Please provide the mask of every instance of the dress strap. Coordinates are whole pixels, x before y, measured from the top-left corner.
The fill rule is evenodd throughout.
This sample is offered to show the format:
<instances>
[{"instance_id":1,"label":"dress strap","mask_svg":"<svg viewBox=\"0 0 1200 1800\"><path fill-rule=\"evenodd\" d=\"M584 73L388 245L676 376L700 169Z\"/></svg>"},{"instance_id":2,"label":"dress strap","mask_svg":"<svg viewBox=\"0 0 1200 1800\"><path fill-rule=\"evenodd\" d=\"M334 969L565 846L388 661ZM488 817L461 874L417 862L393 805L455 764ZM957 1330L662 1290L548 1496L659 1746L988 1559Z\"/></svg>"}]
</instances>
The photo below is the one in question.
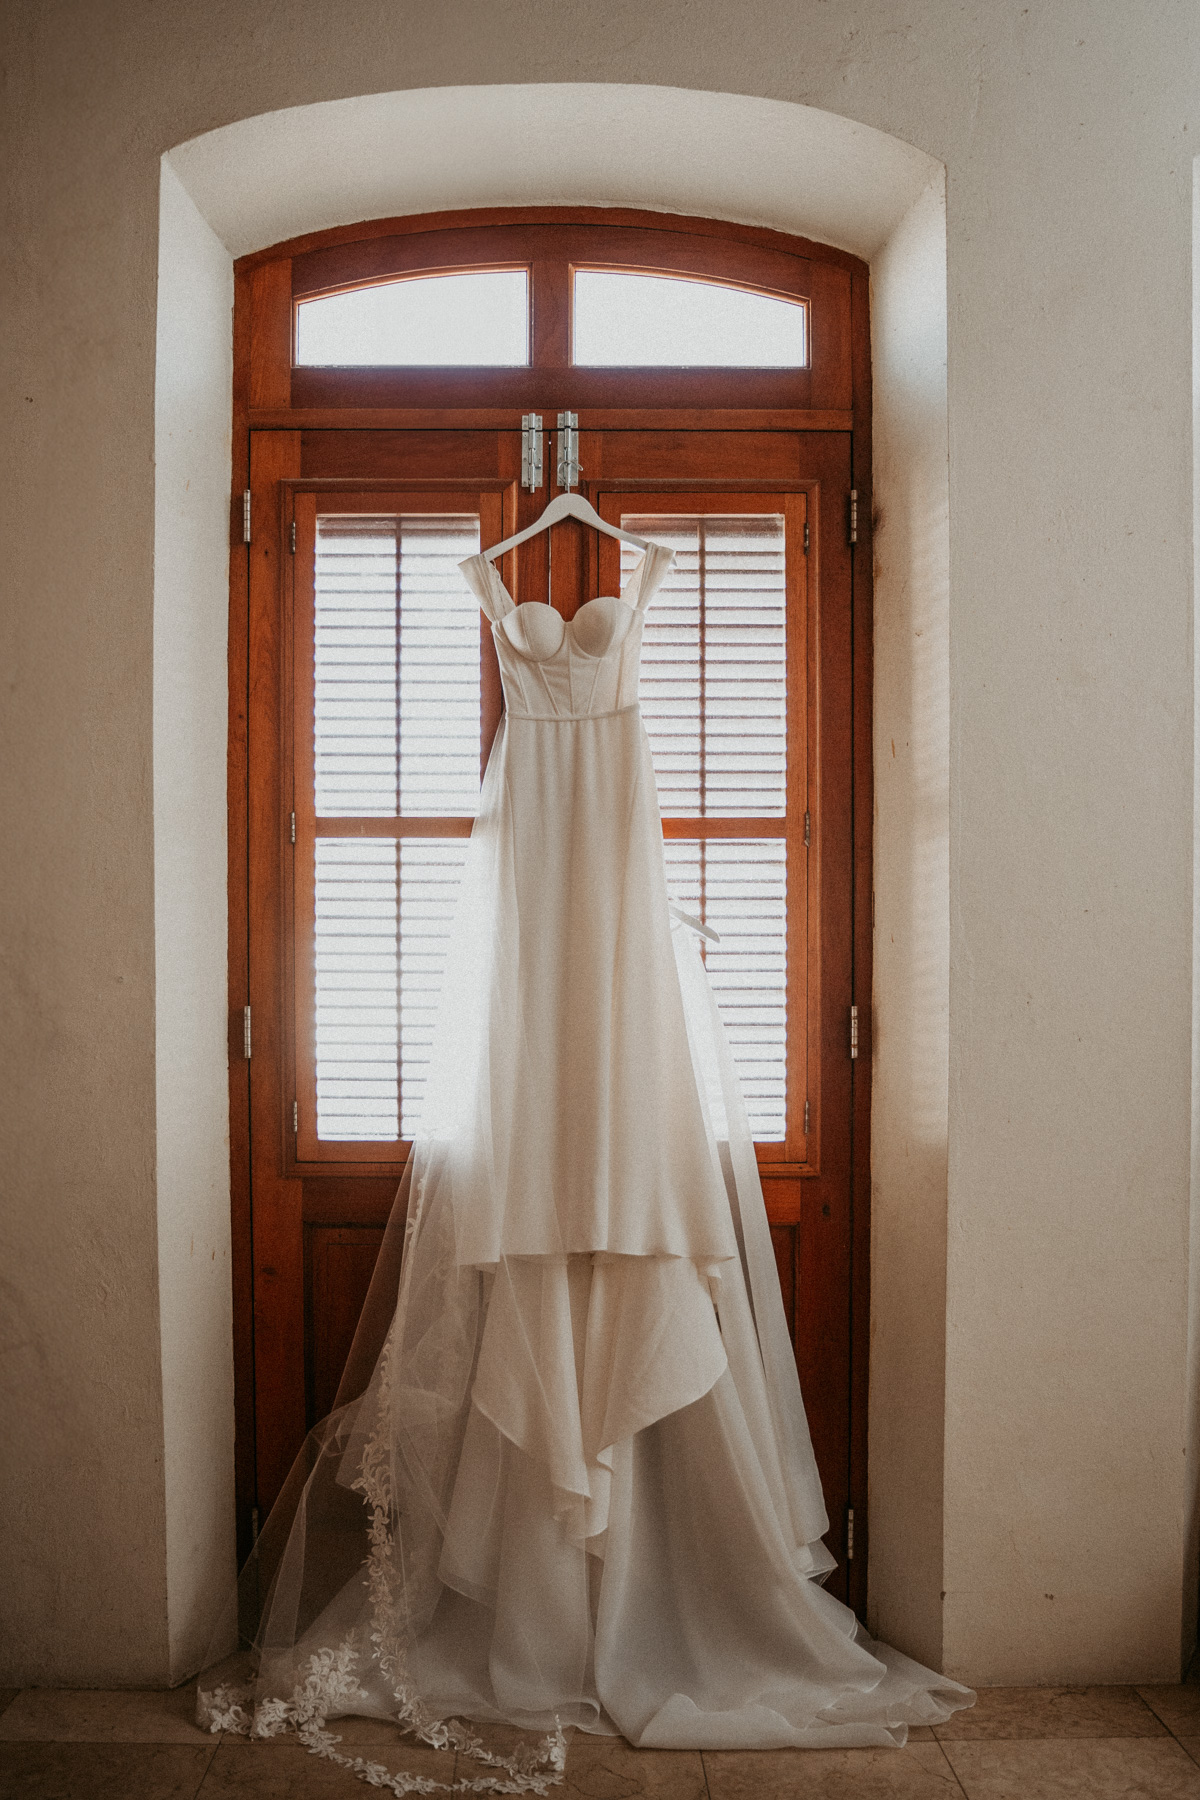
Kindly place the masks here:
<instances>
[{"instance_id":1,"label":"dress strap","mask_svg":"<svg viewBox=\"0 0 1200 1800\"><path fill-rule=\"evenodd\" d=\"M484 554L480 553L461 561L458 566L468 584L478 599L482 610L491 622L496 623L514 609L514 604L507 592L493 563Z\"/></svg>"},{"instance_id":2,"label":"dress strap","mask_svg":"<svg viewBox=\"0 0 1200 1800\"><path fill-rule=\"evenodd\" d=\"M645 611L674 560L675 552L669 548L651 542L622 591L622 597L639 611Z\"/></svg>"}]
</instances>

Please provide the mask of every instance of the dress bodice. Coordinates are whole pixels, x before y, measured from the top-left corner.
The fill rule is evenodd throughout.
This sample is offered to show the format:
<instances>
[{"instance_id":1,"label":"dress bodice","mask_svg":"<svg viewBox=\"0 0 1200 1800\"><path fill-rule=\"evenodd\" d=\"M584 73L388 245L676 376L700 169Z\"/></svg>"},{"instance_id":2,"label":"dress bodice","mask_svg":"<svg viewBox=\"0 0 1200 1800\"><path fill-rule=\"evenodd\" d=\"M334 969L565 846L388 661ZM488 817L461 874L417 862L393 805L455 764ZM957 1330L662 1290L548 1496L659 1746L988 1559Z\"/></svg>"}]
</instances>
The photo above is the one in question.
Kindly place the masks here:
<instances>
[{"instance_id":1,"label":"dress bodice","mask_svg":"<svg viewBox=\"0 0 1200 1800\"><path fill-rule=\"evenodd\" d=\"M653 544L645 553L619 596L599 596L583 604L569 622L549 604L531 601L514 604L492 563L480 553L459 565L492 625L509 718L558 719L602 716L632 708L637 702L640 653L645 609L674 558L671 550Z\"/></svg>"}]
</instances>

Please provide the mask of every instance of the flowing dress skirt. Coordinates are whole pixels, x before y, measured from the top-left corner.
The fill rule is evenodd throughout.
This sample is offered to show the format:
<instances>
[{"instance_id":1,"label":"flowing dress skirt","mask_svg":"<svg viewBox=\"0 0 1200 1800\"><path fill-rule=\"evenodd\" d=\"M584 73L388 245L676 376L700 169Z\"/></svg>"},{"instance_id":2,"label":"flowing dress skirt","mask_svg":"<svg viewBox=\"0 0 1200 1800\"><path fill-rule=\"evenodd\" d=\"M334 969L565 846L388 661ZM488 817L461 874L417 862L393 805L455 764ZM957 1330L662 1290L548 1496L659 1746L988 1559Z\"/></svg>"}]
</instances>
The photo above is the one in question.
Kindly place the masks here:
<instances>
[{"instance_id":1,"label":"flowing dress skirt","mask_svg":"<svg viewBox=\"0 0 1200 1800\"><path fill-rule=\"evenodd\" d=\"M903 1744L908 1725L942 1722L972 1695L866 1636L852 1613L820 1586L835 1563L821 1540L828 1527L784 1314L750 1132L723 1027L689 929L670 925L653 770L636 708L565 720L508 718L491 755L451 944L422 1132L411 1156L334 1413L312 1434L243 1582L243 1623L260 1655L253 1691L204 1690L202 1717L259 1733L294 1727L311 1746L344 1761L325 1724L349 1713L401 1719L427 1741L471 1749L472 1733L446 1720L508 1721L543 1739L494 1768L501 1789L543 1789L561 1763L564 1729L623 1734L635 1746L734 1748Z\"/></svg>"}]
</instances>

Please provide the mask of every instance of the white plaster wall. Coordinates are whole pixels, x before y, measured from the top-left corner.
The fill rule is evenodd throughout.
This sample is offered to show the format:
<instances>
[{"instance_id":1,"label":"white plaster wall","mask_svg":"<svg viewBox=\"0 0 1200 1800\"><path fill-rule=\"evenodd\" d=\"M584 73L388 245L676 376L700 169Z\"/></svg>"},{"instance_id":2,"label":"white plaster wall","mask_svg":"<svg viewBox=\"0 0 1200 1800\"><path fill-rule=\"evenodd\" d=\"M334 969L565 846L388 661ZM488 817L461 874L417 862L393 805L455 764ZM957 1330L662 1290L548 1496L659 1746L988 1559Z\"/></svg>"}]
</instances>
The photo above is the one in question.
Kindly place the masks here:
<instances>
[{"instance_id":1,"label":"white plaster wall","mask_svg":"<svg viewBox=\"0 0 1200 1800\"><path fill-rule=\"evenodd\" d=\"M157 1300L152 746L155 279L159 160L164 150L239 118L370 91L580 80L718 91L829 110L906 141L946 165L948 239L950 968L942 1636L946 1665L977 1680L1169 1678L1183 1629L1190 1110L1192 792L1190 146L1200 125L1200 19L1184 0L1072 0L1042 9L1001 0L685 0L564 10L550 0L455 0L436 8L369 0L320 5L145 0L14 0L1 19L9 254L3 279L11 375L0 387L4 412L9 732L5 883L8 1013L0 1081L9 1106L10 1274L22 1306L3 1389L26 1450L11 1481L9 1637L22 1651L20 1678L139 1679L168 1672L162 1366ZM644 202L672 157L670 129L644 146L641 188L609 197ZM533 147L564 199L563 137ZM897 1347L876 1338L876 1373Z\"/></svg>"},{"instance_id":2,"label":"white plaster wall","mask_svg":"<svg viewBox=\"0 0 1200 1800\"><path fill-rule=\"evenodd\" d=\"M817 109L753 95L662 87L648 71L637 84L580 79L531 89L525 82L369 94L250 118L175 147L169 159L197 206L235 257L294 236L358 219L490 205L626 204L784 228L870 257L929 179L930 158L920 150L858 122Z\"/></svg>"},{"instance_id":3,"label":"white plaster wall","mask_svg":"<svg viewBox=\"0 0 1200 1800\"><path fill-rule=\"evenodd\" d=\"M874 890L875 894L872 1127L872 1275L869 1442L869 1605L872 1632L936 1667L942 1660L943 1506L949 1028L949 540L947 455L945 182L940 170L895 228L871 265L875 515Z\"/></svg>"},{"instance_id":4,"label":"white plaster wall","mask_svg":"<svg viewBox=\"0 0 1200 1800\"><path fill-rule=\"evenodd\" d=\"M156 473L153 715L158 1239L170 1679L180 1679L201 1665L216 1613L236 1574L230 1525L233 1514L233 1401L228 1112L226 783L228 563L231 464L232 268L229 256L171 170L164 166L160 198L156 410Z\"/></svg>"}]
</instances>

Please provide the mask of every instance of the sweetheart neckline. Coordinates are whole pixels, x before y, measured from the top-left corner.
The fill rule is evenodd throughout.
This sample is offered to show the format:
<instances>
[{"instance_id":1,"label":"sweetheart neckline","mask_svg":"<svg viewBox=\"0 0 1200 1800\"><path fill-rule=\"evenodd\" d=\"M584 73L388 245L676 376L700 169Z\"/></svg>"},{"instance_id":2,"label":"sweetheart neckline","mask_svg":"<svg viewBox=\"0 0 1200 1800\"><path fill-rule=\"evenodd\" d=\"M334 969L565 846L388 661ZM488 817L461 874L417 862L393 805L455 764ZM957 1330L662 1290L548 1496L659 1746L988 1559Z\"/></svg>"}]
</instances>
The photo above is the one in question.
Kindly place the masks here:
<instances>
[{"instance_id":1,"label":"sweetheart neckline","mask_svg":"<svg viewBox=\"0 0 1200 1800\"><path fill-rule=\"evenodd\" d=\"M557 657L572 631L573 622L586 608L603 600L613 601L625 607L630 614L636 616L637 607L620 595L597 595L582 603L569 621L551 603L533 600L514 603L504 590L510 601L510 612L493 622L493 630L502 632L507 645L519 658L535 665L548 662ZM537 607L554 613L562 624L562 634L554 649L544 656L536 656L517 645L504 627L505 620L524 607ZM577 654L587 660L600 661L626 640L632 627L632 621L623 632L600 652L593 653L574 643Z\"/></svg>"},{"instance_id":2,"label":"sweetheart neckline","mask_svg":"<svg viewBox=\"0 0 1200 1800\"><path fill-rule=\"evenodd\" d=\"M563 619L564 625L572 624L574 618L587 607L603 600L613 600L625 605L632 611L636 610L632 602L625 600L622 595L596 595L581 603L570 621L551 603L535 600L529 600L511 603L511 611L517 611L524 607L540 607L556 613Z\"/></svg>"}]
</instances>

